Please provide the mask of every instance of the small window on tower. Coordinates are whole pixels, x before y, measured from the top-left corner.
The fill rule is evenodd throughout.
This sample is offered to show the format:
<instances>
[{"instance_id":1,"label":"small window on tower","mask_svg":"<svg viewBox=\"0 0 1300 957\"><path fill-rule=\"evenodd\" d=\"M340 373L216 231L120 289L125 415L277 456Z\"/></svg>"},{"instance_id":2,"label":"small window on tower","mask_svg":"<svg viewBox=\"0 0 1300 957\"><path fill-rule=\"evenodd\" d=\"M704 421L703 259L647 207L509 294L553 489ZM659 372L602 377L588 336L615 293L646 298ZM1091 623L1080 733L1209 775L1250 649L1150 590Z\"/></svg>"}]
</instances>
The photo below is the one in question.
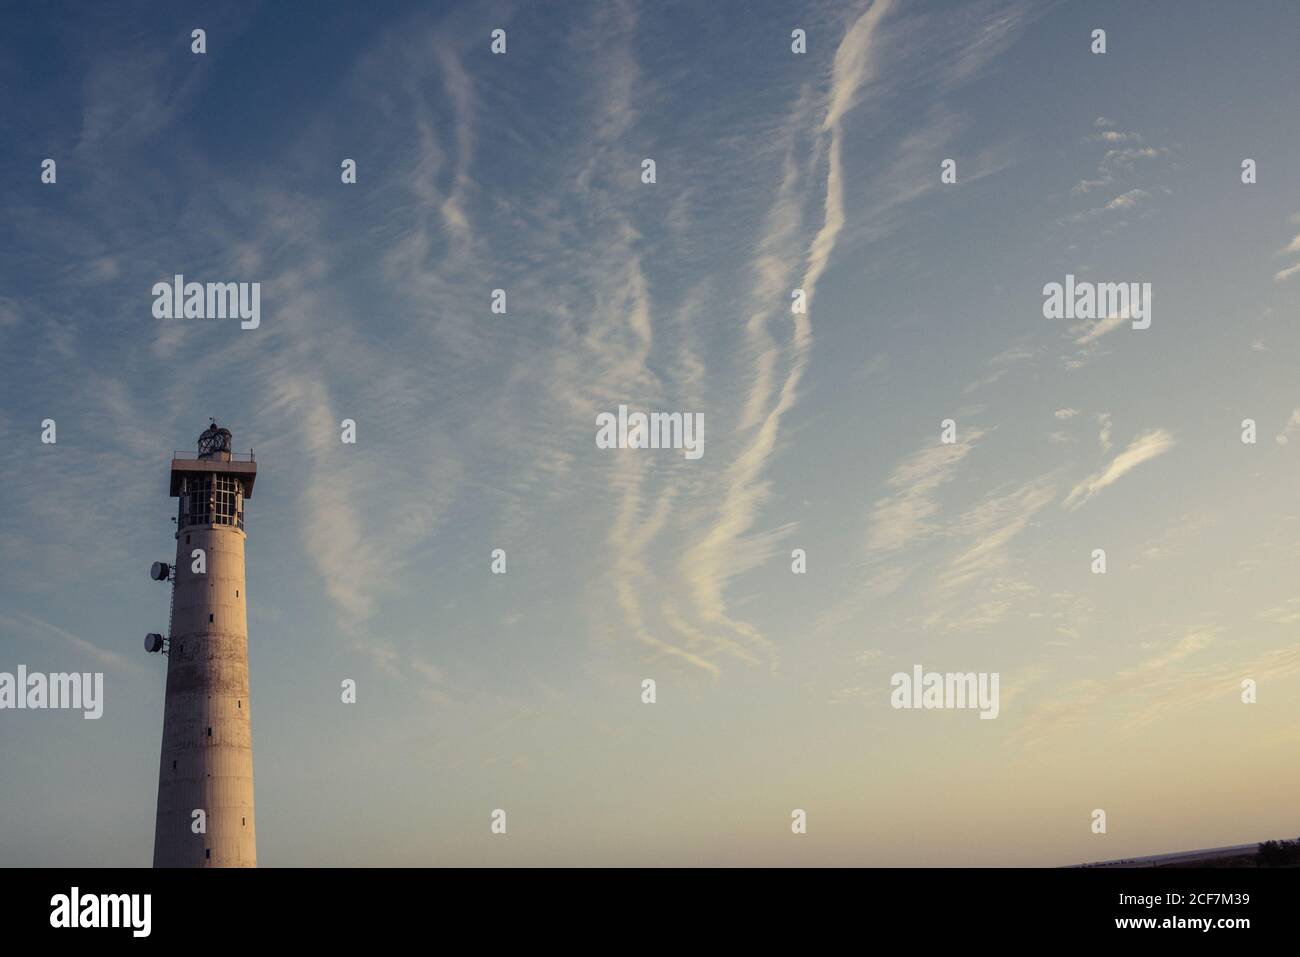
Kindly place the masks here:
<instances>
[{"instance_id":1,"label":"small window on tower","mask_svg":"<svg viewBox=\"0 0 1300 957\"><path fill-rule=\"evenodd\" d=\"M241 826L246 826L246 818L242 817L241 818Z\"/></svg>"},{"instance_id":2,"label":"small window on tower","mask_svg":"<svg viewBox=\"0 0 1300 957\"><path fill-rule=\"evenodd\" d=\"M211 737L212 735L212 729L209 725L209 727L207 727L207 737Z\"/></svg>"},{"instance_id":3,"label":"small window on tower","mask_svg":"<svg viewBox=\"0 0 1300 957\"><path fill-rule=\"evenodd\" d=\"M177 761L173 759L172 768L175 771L177 768Z\"/></svg>"},{"instance_id":4,"label":"small window on tower","mask_svg":"<svg viewBox=\"0 0 1300 957\"><path fill-rule=\"evenodd\" d=\"M235 593L235 597L239 598L239 590L236 590Z\"/></svg>"},{"instance_id":5,"label":"small window on tower","mask_svg":"<svg viewBox=\"0 0 1300 957\"><path fill-rule=\"evenodd\" d=\"M190 536L188 533L186 539L186 545L190 544Z\"/></svg>"},{"instance_id":6,"label":"small window on tower","mask_svg":"<svg viewBox=\"0 0 1300 957\"><path fill-rule=\"evenodd\" d=\"M205 848L205 859L209 859L210 861L210 848Z\"/></svg>"},{"instance_id":7,"label":"small window on tower","mask_svg":"<svg viewBox=\"0 0 1300 957\"><path fill-rule=\"evenodd\" d=\"M213 613L210 613L209 617L209 621L211 624L214 620L214 617Z\"/></svg>"},{"instance_id":8,"label":"small window on tower","mask_svg":"<svg viewBox=\"0 0 1300 957\"><path fill-rule=\"evenodd\" d=\"M242 709L242 701L237 699L237 709L243 710Z\"/></svg>"}]
</instances>

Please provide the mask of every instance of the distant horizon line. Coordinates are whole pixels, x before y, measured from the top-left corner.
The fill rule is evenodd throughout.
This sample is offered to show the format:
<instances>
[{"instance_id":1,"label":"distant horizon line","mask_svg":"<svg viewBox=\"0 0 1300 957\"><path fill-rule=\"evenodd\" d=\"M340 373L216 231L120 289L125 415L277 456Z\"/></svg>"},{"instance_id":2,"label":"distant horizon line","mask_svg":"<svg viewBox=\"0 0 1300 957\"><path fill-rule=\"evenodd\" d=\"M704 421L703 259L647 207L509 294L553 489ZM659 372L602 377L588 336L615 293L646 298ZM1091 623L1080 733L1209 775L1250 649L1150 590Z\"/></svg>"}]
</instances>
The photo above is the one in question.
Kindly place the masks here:
<instances>
[{"instance_id":1,"label":"distant horizon line","mask_svg":"<svg viewBox=\"0 0 1300 957\"><path fill-rule=\"evenodd\" d=\"M1231 845L1157 854L1063 865L1064 868L1078 868L1112 866L1182 859L1182 858L1195 859L1199 856L1210 855L1229 856L1227 852L1239 852L1244 853L1251 851L1257 853L1261 845L1270 841L1300 841L1300 836L1292 838L1269 838L1264 840L1236 845Z\"/></svg>"}]
</instances>

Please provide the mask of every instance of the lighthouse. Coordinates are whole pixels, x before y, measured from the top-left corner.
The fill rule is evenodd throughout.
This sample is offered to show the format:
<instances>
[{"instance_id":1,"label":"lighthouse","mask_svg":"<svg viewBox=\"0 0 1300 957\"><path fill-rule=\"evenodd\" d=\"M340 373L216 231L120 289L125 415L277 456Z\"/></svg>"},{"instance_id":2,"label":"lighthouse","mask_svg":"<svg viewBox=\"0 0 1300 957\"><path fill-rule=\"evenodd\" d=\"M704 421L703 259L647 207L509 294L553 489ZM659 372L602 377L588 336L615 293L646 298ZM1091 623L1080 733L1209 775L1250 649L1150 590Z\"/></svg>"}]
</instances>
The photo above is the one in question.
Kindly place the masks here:
<instances>
[{"instance_id":1,"label":"lighthouse","mask_svg":"<svg viewBox=\"0 0 1300 957\"><path fill-rule=\"evenodd\" d=\"M166 655L167 668L153 860L154 867L256 867L251 714L249 695L247 600L245 573L245 502L251 498L257 468L252 454L231 453L232 433L214 422L199 437L197 454L176 452L171 462L170 495L178 499L175 564L154 562L152 578L172 584L169 635L151 634L145 638L146 650Z\"/></svg>"}]
</instances>

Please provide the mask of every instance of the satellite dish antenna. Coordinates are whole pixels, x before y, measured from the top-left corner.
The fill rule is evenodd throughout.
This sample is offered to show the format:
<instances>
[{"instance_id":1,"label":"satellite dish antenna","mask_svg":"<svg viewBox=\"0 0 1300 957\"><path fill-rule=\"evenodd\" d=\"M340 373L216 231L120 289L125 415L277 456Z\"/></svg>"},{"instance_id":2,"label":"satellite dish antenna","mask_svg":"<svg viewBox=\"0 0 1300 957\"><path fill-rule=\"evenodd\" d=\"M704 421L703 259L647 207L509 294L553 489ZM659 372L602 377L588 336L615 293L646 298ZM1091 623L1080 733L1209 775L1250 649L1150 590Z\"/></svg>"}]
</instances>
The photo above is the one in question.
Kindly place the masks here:
<instances>
[{"instance_id":1,"label":"satellite dish antenna","mask_svg":"<svg viewBox=\"0 0 1300 957\"><path fill-rule=\"evenodd\" d=\"M145 636L144 643L145 650L149 653L156 653L162 650L164 642L163 635L156 633L150 633Z\"/></svg>"},{"instance_id":2,"label":"satellite dish antenna","mask_svg":"<svg viewBox=\"0 0 1300 957\"><path fill-rule=\"evenodd\" d=\"M168 564L164 562L156 562L152 563L150 574L151 578L156 581L164 581L168 579L170 568Z\"/></svg>"}]
</instances>

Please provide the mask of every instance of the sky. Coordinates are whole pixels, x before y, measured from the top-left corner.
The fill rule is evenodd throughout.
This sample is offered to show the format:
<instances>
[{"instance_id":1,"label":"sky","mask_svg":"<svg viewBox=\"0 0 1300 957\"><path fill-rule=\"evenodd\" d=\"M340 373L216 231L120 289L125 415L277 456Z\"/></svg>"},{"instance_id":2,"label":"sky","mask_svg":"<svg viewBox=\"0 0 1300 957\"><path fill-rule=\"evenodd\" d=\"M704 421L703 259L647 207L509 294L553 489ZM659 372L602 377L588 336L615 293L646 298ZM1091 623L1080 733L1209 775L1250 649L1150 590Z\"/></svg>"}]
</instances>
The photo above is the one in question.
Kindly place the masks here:
<instances>
[{"instance_id":1,"label":"sky","mask_svg":"<svg viewBox=\"0 0 1300 957\"><path fill-rule=\"evenodd\" d=\"M5 6L0 61L0 670L104 672L105 713L0 710L0 865L150 865L165 673L141 637L167 628L167 595L147 571L174 551L168 464L215 417L259 463L246 515L254 764L260 866L725 865L1055 865L1297 836L1300 777L1300 311L1299 61L1295 4L971 2L610 2L585 3L194 4ZM177 274L201 282L260 282L261 322L154 318L152 286ZM1000 675L1000 713L893 708L891 676L914 668ZM703 413L704 451L596 447L596 415L629 409ZM1045 285L1076 281L1151 284L1149 329L1115 313L1075 320L1044 317Z\"/></svg>"}]
</instances>

